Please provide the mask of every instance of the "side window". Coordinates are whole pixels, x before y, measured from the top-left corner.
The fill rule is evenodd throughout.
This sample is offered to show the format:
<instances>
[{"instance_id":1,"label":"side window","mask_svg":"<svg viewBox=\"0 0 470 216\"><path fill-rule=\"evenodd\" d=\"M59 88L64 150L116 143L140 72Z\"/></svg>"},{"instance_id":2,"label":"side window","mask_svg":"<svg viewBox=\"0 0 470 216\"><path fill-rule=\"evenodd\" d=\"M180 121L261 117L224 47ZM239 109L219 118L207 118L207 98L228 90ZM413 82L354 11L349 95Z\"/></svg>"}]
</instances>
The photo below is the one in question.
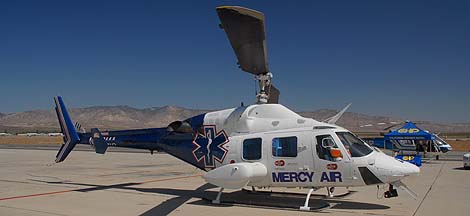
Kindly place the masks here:
<instances>
[{"instance_id":1,"label":"side window","mask_svg":"<svg viewBox=\"0 0 470 216\"><path fill-rule=\"evenodd\" d=\"M331 135L319 135L321 136L316 136L317 144L316 143L316 148L317 154L320 159L331 161L336 161L341 160L342 155L341 155L340 151L337 146Z\"/></svg>"},{"instance_id":2,"label":"side window","mask_svg":"<svg viewBox=\"0 0 470 216\"><path fill-rule=\"evenodd\" d=\"M273 138L272 143L272 155L276 157L296 157L297 155L297 137L293 136L294 137L289 137Z\"/></svg>"},{"instance_id":3,"label":"side window","mask_svg":"<svg viewBox=\"0 0 470 216\"><path fill-rule=\"evenodd\" d=\"M245 160L257 160L261 159L262 139L260 138L253 138L251 139L245 139L243 142L243 148L242 146L243 152L243 157L241 157Z\"/></svg>"}]
</instances>

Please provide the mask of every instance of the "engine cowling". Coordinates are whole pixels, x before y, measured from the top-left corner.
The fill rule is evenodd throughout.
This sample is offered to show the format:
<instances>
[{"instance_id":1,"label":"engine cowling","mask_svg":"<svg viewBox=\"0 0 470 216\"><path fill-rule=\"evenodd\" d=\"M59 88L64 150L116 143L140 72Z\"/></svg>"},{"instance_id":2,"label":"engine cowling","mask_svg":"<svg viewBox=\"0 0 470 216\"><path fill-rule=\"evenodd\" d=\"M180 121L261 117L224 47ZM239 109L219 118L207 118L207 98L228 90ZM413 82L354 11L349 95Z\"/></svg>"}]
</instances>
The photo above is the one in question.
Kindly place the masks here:
<instances>
[{"instance_id":1,"label":"engine cowling","mask_svg":"<svg viewBox=\"0 0 470 216\"><path fill-rule=\"evenodd\" d=\"M188 122L184 121L175 121L171 123L167 126L167 131L171 132L184 133L192 133L193 131L192 127L191 126Z\"/></svg>"}]
</instances>

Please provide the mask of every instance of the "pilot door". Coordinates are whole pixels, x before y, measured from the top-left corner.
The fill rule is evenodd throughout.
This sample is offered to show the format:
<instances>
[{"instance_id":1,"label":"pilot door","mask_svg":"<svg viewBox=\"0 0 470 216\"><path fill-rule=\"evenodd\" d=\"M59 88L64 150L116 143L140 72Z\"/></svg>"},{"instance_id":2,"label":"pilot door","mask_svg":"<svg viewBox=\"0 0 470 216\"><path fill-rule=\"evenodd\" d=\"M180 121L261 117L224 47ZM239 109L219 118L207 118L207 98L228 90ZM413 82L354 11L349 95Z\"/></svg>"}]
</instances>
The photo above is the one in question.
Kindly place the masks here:
<instances>
[{"instance_id":1,"label":"pilot door","mask_svg":"<svg viewBox=\"0 0 470 216\"><path fill-rule=\"evenodd\" d=\"M352 168L352 163L350 155L338 138L335 133L315 133L312 140L314 164L315 164L315 181L321 186L326 186L333 185L337 186L344 185L346 186L351 184L352 180L351 176Z\"/></svg>"},{"instance_id":2,"label":"pilot door","mask_svg":"<svg viewBox=\"0 0 470 216\"><path fill-rule=\"evenodd\" d=\"M291 132L287 133L273 133L267 134L266 145L270 147L270 149L266 151L268 160L272 165L271 177L272 185L281 185L285 186L292 185L293 187L304 186L310 186L314 180L314 168L312 158L312 149L310 144L311 140L308 132Z\"/></svg>"}]
</instances>

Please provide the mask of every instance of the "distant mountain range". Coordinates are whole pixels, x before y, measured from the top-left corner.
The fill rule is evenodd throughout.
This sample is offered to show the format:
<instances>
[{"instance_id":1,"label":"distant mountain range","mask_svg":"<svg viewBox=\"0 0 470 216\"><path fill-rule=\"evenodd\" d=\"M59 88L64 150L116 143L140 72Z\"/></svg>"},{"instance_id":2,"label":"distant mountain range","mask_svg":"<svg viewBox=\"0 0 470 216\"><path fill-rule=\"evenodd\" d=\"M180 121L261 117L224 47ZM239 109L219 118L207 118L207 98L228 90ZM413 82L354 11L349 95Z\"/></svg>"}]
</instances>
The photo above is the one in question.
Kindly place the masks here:
<instances>
[{"instance_id":1,"label":"distant mountain range","mask_svg":"<svg viewBox=\"0 0 470 216\"><path fill-rule=\"evenodd\" d=\"M164 127L173 121L178 120L183 120L199 114L211 111L211 110L190 109L181 107L173 106L156 107L140 109L127 106L96 106L92 107L69 109L72 120L79 122L85 128L97 127L101 129L128 129L135 128ZM52 110L35 110L23 112L7 114L0 113L0 132L7 131L12 132L59 131L56 115ZM379 116L374 116L351 112L346 112L337 124L353 131L369 131L374 132L381 131L386 127L391 125L390 122L402 122L403 120L398 118ZM448 123L418 122L418 124L421 128L435 132L452 132L457 133L470 132L470 123ZM315 119L321 121L336 114L337 110L325 109L321 109L316 111L304 112L297 112L302 116Z\"/></svg>"}]
</instances>

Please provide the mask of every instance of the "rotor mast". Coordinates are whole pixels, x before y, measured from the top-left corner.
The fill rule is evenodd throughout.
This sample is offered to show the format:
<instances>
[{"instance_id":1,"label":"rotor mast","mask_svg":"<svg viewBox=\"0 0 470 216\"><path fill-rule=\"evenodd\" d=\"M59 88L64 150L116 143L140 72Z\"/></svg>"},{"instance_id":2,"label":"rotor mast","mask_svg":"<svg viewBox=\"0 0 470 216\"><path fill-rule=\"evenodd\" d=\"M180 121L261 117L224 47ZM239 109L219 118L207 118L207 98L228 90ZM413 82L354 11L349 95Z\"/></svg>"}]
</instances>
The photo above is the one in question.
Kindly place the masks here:
<instances>
[{"instance_id":1,"label":"rotor mast","mask_svg":"<svg viewBox=\"0 0 470 216\"><path fill-rule=\"evenodd\" d=\"M256 99L257 99L256 103L259 104L264 104L268 103L269 95L268 93L271 86L271 82L273 77L272 73L268 72L269 73L263 74L255 75L255 79L257 79L259 86L259 92L257 92Z\"/></svg>"}]
</instances>

